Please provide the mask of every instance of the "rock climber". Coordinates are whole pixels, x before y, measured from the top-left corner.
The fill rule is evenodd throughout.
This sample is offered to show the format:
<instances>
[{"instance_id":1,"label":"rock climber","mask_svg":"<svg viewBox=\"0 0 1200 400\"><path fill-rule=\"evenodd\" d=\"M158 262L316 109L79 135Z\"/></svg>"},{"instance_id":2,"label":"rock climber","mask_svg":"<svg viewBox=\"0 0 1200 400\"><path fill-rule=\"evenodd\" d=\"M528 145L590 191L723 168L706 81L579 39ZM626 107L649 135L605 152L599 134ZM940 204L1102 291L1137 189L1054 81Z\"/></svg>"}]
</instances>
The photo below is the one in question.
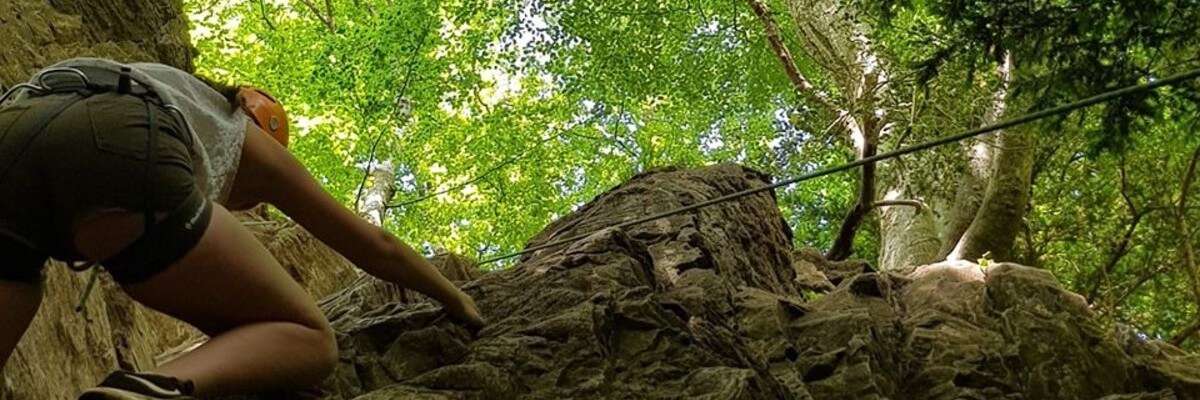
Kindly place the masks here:
<instances>
[{"instance_id":1,"label":"rock climber","mask_svg":"<svg viewBox=\"0 0 1200 400\"><path fill-rule=\"evenodd\" d=\"M203 345L148 372L115 371L79 399L169 399L309 388L323 380L334 368L338 353L332 329L314 301L230 212L268 203L276 207L365 272L389 282L411 288L441 302L450 316L475 327L485 324L473 300L436 271L425 258L387 232L359 218L326 192L295 157L286 150L288 122L281 104L260 88L219 85L170 66L146 63L124 64L105 59L75 58L48 67L0 99L0 317L0 370L40 307L43 265L50 258L71 262L98 262L134 300L192 325L210 337Z\"/></svg>"}]
</instances>

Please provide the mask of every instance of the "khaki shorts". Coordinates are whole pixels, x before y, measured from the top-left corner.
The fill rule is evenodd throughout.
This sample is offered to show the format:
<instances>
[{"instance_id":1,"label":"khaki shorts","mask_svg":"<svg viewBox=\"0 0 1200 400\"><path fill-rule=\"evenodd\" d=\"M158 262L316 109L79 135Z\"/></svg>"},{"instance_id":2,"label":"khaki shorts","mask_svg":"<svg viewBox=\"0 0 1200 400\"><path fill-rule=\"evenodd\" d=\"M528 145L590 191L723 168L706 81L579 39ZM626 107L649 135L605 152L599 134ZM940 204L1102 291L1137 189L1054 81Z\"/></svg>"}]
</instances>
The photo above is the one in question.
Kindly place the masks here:
<instances>
[{"instance_id":1,"label":"khaki shorts","mask_svg":"<svg viewBox=\"0 0 1200 400\"><path fill-rule=\"evenodd\" d=\"M74 234L81 217L99 210L124 210L141 213L148 209L163 216L135 243L101 264L120 282L129 283L147 279L176 261L195 245L207 227L210 204L195 185L186 131L173 114L138 97L113 93L92 95L66 109L40 132L33 132L32 122L72 96L57 94L23 99L0 110L0 186L4 192L0 199L0 241L25 243L43 262L47 256L67 261L83 259L74 246ZM37 279L43 263L0 266L0 279ZM150 124L148 116L156 119L156 162L149 166L147 147ZM147 175L153 183L147 186Z\"/></svg>"}]
</instances>

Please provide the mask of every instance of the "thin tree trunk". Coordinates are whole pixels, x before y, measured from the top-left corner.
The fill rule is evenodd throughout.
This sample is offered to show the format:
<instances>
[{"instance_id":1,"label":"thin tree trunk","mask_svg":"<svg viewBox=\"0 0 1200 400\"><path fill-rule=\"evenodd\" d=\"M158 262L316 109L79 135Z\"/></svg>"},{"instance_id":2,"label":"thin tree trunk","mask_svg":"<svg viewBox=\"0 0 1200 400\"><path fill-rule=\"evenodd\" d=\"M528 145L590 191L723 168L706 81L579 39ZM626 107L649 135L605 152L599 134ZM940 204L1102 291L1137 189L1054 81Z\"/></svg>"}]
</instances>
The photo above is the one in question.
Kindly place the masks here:
<instances>
[{"instance_id":1,"label":"thin tree trunk","mask_svg":"<svg viewBox=\"0 0 1200 400\"><path fill-rule=\"evenodd\" d=\"M983 200L991 174L993 159L994 136L987 135L969 141L964 151L967 155L968 167L960 174L953 204L939 225L943 227L941 234L942 245L938 252L938 258L944 258L951 253L976 217ZM984 122L986 126L996 120L994 110Z\"/></svg>"},{"instance_id":2,"label":"thin tree trunk","mask_svg":"<svg viewBox=\"0 0 1200 400\"><path fill-rule=\"evenodd\" d=\"M849 257L853 252L854 238L864 219L873 209L876 190L876 164L866 164L860 169L858 198L855 204L845 217L834 242L825 258L832 260L843 260ZM852 133L861 137L857 154L859 160L874 156L877 152L877 145L879 133L877 125L879 122L872 116L864 117L865 123L858 123Z\"/></svg>"},{"instance_id":3,"label":"thin tree trunk","mask_svg":"<svg viewBox=\"0 0 1200 400\"><path fill-rule=\"evenodd\" d=\"M373 224L382 227L387 208L387 204L395 194L395 173L390 161L373 161L373 166L364 168L370 168L371 183L357 207L361 216Z\"/></svg>"},{"instance_id":4,"label":"thin tree trunk","mask_svg":"<svg viewBox=\"0 0 1200 400\"><path fill-rule=\"evenodd\" d=\"M1197 271L1197 263L1187 216L1190 191L1195 179L1197 167L1200 162L1200 147L1197 147L1192 156L1181 187L1180 197L1178 202L1176 219L1181 239L1181 246L1184 250L1185 262L1185 267L1191 281L1191 286L1200 314L1200 271Z\"/></svg>"},{"instance_id":5,"label":"thin tree trunk","mask_svg":"<svg viewBox=\"0 0 1200 400\"><path fill-rule=\"evenodd\" d=\"M995 155L992 166L992 174L982 203L971 224L948 256L949 259L977 259L990 252L990 259L1002 261L1011 260L1014 241L1019 233L1029 198L1029 191L1033 162L1035 137L1023 128L1014 128L997 133ZM993 115L998 119L1006 109L1007 88L1013 77L1011 55L1007 55L998 70L1002 83L1001 89L994 98Z\"/></svg>"},{"instance_id":6,"label":"thin tree trunk","mask_svg":"<svg viewBox=\"0 0 1200 400\"><path fill-rule=\"evenodd\" d=\"M1197 307L1197 315L1194 322L1188 327L1183 329L1170 339L1171 343L1178 346L1200 331L1200 273L1197 269L1196 257L1193 245L1187 216L1188 208L1188 202L1191 186L1195 179L1197 166L1200 161L1200 147L1197 147L1192 156L1182 184L1180 196L1177 207L1176 219L1184 255L1184 267L1186 271Z\"/></svg>"}]
</instances>

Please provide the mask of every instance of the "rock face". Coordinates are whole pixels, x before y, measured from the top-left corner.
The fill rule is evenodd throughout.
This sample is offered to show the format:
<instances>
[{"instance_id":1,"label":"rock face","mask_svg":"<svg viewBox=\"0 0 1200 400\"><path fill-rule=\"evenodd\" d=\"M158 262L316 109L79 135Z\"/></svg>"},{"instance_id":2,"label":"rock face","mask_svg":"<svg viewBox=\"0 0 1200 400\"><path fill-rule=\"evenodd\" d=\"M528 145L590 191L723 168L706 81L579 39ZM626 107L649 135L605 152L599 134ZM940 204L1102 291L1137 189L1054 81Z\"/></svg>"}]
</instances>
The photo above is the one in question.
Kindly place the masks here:
<instances>
[{"instance_id":1,"label":"rock face","mask_svg":"<svg viewBox=\"0 0 1200 400\"><path fill-rule=\"evenodd\" d=\"M124 61L155 61L190 70L194 51L189 42L180 0L159 1L155 0L126 0L104 1L82 0L6 0L0 3L0 37L6 38L0 44L0 85L9 86L24 81L39 68L67 58L82 56L106 57Z\"/></svg>"},{"instance_id":2,"label":"rock face","mask_svg":"<svg viewBox=\"0 0 1200 400\"><path fill-rule=\"evenodd\" d=\"M326 399L558 399L562 398L855 399L1200 399L1200 359L1170 346L1102 328L1080 297L1065 290L1047 272L1007 263L984 269L971 263L944 263L879 274L862 262L828 263L813 251L792 251L791 238L771 194L761 194L622 231L602 229L620 222L765 184L765 176L737 166L725 165L695 170L660 170L641 175L550 226L532 241L533 245L581 233L598 232L573 244L528 255L512 268L470 280L464 288L473 295L492 325L475 333L455 324L428 300L396 297L368 304L370 283L355 284L322 304L338 329L343 358L334 376L322 387Z\"/></svg>"}]
</instances>

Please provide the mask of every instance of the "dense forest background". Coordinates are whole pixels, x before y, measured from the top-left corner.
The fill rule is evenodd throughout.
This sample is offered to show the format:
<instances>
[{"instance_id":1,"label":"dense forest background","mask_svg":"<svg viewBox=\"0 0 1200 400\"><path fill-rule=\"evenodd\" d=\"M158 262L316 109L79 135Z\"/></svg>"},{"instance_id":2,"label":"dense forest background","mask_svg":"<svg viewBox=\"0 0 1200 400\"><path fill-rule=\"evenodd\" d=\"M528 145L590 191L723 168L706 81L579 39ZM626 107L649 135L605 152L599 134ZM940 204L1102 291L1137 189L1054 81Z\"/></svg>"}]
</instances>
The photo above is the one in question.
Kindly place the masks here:
<instances>
[{"instance_id":1,"label":"dense forest background","mask_svg":"<svg viewBox=\"0 0 1200 400\"><path fill-rule=\"evenodd\" d=\"M732 161L784 178L973 128L1122 85L1137 83L1200 67L1200 1L1129 0L992 2L977 0L891 0L882 2L795 0L689 1L580 0L557 2L498 0L185 0L198 71L216 79L265 87L285 102L293 119L292 149L334 195L369 218L429 252L444 249L481 259L517 250L542 227L639 172L666 165L700 165ZM1200 275L1195 256L1200 199L1193 183L1200 154L1196 85L1123 100L1062 117L780 190L779 203L799 245L817 248L833 259L863 258L885 269L946 259L1011 261L1047 269L1086 299L1105 321L1195 349L1200 340Z\"/></svg>"}]
</instances>

